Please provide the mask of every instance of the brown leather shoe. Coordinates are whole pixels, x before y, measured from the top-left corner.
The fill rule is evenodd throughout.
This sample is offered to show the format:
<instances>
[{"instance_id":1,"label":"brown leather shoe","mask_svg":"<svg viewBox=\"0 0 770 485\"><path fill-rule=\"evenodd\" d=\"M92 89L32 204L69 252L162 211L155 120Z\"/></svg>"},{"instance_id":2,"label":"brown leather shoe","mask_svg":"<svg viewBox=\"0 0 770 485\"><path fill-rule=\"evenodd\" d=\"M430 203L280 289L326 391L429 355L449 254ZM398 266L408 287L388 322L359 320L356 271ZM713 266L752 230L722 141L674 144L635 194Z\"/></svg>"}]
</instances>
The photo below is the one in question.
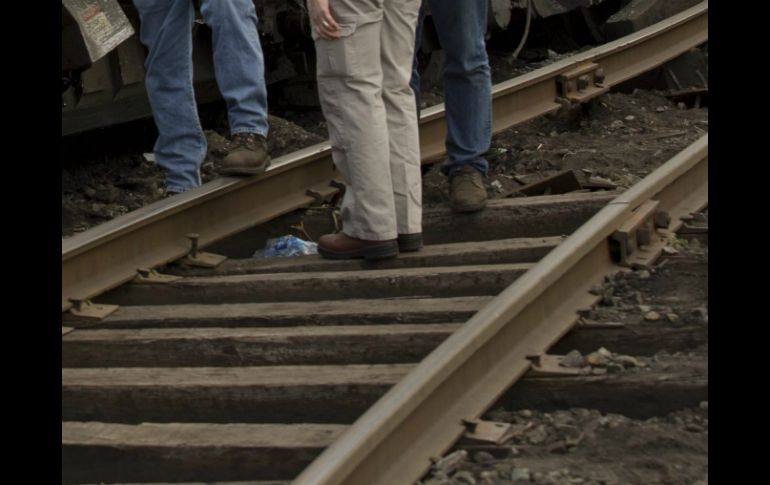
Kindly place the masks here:
<instances>
[{"instance_id":1,"label":"brown leather shoe","mask_svg":"<svg viewBox=\"0 0 770 485\"><path fill-rule=\"evenodd\" d=\"M485 208L487 203L487 193L484 186L481 172L467 165L461 169L457 170L450 175L450 205L453 211L462 213L475 212L479 211Z\"/></svg>"},{"instance_id":2,"label":"brown leather shoe","mask_svg":"<svg viewBox=\"0 0 770 485\"><path fill-rule=\"evenodd\" d=\"M221 167L219 171L222 175L254 175L264 172L270 164L270 160L267 149L267 143L265 137L261 135L253 133L238 133L233 135L231 145L234 147L221 163Z\"/></svg>"},{"instance_id":3,"label":"brown leather shoe","mask_svg":"<svg viewBox=\"0 0 770 485\"><path fill-rule=\"evenodd\" d=\"M412 252L417 251L423 247L422 233L414 233L412 234L399 234L397 240L400 253L401 252Z\"/></svg>"},{"instance_id":4,"label":"brown leather shoe","mask_svg":"<svg viewBox=\"0 0 770 485\"><path fill-rule=\"evenodd\" d=\"M398 244L396 239L383 241L370 241L351 237L343 233L322 235L319 239L318 244L318 250L321 255L328 259L344 259L363 258L367 260L371 260L386 259L396 257L399 252Z\"/></svg>"}]
</instances>

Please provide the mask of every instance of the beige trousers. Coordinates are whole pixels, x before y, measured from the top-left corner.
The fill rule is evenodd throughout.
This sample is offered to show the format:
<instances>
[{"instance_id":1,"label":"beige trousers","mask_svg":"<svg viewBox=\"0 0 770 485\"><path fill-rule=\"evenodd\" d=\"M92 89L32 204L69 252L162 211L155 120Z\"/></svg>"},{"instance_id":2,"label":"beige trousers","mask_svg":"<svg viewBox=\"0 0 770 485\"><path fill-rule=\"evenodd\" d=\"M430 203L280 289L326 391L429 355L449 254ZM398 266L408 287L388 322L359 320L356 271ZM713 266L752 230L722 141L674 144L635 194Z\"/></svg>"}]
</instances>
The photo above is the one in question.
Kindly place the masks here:
<instances>
[{"instance_id":1,"label":"beige trousers","mask_svg":"<svg viewBox=\"0 0 770 485\"><path fill-rule=\"evenodd\" d=\"M386 240L396 238L397 234L421 233L422 203L418 126L414 94L409 84L411 76L415 42L415 31L421 0L330 0L331 13L342 29L342 38L334 40L321 40L314 31L317 59L318 87L322 110L327 121L334 162L348 185L341 209L343 232L352 237L369 240Z\"/></svg>"}]
</instances>

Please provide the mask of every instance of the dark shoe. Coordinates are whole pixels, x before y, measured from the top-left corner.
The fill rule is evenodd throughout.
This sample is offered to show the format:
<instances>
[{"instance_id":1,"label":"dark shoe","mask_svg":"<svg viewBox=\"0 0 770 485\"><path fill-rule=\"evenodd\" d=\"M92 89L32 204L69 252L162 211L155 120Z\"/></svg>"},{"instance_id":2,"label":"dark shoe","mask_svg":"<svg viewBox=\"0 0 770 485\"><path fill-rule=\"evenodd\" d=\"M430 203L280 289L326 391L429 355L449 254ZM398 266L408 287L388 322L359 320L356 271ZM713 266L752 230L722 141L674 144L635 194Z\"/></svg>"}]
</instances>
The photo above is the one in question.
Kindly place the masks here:
<instances>
[{"instance_id":1,"label":"dark shoe","mask_svg":"<svg viewBox=\"0 0 770 485\"><path fill-rule=\"evenodd\" d=\"M457 170L450 174L450 203L451 207L454 212L474 212L482 210L486 207L487 199L487 193L482 180L482 174L474 168L466 165L461 169Z\"/></svg>"},{"instance_id":2,"label":"dark shoe","mask_svg":"<svg viewBox=\"0 0 770 485\"><path fill-rule=\"evenodd\" d=\"M399 251L402 252L412 252L417 251L423 247L423 241L421 233L415 233L411 234L399 234L397 239Z\"/></svg>"},{"instance_id":3,"label":"dark shoe","mask_svg":"<svg viewBox=\"0 0 770 485\"><path fill-rule=\"evenodd\" d=\"M222 162L219 172L224 175L253 175L262 173L267 169L270 163L270 159L268 155L266 138L261 135L254 133L238 133L232 136L232 146L234 147Z\"/></svg>"},{"instance_id":4,"label":"dark shoe","mask_svg":"<svg viewBox=\"0 0 770 485\"><path fill-rule=\"evenodd\" d=\"M318 243L318 250L321 255L328 259L344 259L363 258L367 260L371 260L386 259L396 257L400 251L396 240L376 241L363 240L351 237L343 233L329 234L320 237Z\"/></svg>"}]
</instances>

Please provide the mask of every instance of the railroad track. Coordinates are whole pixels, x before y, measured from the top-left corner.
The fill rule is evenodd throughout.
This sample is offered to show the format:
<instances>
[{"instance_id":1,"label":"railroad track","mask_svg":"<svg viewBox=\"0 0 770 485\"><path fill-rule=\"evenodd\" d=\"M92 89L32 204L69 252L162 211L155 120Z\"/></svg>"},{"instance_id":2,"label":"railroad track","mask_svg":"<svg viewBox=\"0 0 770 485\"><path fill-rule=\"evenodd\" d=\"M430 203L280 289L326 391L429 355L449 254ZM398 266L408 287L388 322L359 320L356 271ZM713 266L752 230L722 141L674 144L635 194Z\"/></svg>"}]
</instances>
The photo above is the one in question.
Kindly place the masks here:
<instances>
[{"instance_id":1,"label":"railroad track","mask_svg":"<svg viewBox=\"0 0 770 485\"><path fill-rule=\"evenodd\" d=\"M609 271L652 263L686 216L707 204L707 140L706 136L625 193L581 193L493 201L482 214L458 217L442 209L426 211L424 232L428 246L422 251L377 264L302 258L285 261L227 261L212 270L179 270L175 281L122 284L136 276L136 268L158 266L189 252L184 233L199 232L201 246L335 192L327 145L314 147L280 160L269 174L253 180L219 180L179 198L162 202L63 242L62 310L89 310L85 300L101 294L99 302L121 305L98 323L68 320L63 329L63 483L291 480L301 483L411 483L429 469L430 457L446 450L466 431L463 420L476 420L514 382L532 369L550 373L551 358L541 357L573 327L578 312L599 300L590 291ZM579 102L601 94L606 88L706 40L706 2L652 28L496 87L496 130L555 109L554 90ZM428 158L440 152L441 107L423 115L423 152ZM585 75L593 76L593 86L572 93L570 83ZM511 109L509 102L541 100L539 107ZM259 207L256 212L230 214L235 207ZM275 205L259 206L260 197L275 197Z\"/></svg>"}]
</instances>

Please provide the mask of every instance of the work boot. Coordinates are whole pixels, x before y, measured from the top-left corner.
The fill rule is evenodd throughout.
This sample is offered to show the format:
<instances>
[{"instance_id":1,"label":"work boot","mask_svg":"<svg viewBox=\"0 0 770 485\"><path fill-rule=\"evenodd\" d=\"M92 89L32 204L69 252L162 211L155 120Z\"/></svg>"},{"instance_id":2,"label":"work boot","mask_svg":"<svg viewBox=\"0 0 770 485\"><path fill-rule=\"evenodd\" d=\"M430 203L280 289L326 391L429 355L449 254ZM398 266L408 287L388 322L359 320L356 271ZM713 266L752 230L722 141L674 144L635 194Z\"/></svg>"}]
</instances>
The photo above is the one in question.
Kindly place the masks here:
<instances>
[{"instance_id":1,"label":"work boot","mask_svg":"<svg viewBox=\"0 0 770 485\"><path fill-rule=\"evenodd\" d=\"M386 259L396 257L399 252L398 244L396 239L381 241L376 241L364 240L351 237L341 232L336 234L328 234L320 237L318 243L318 250L321 255L328 259L344 259L363 258L367 260L371 260Z\"/></svg>"},{"instance_id":2,"label":"work boot","mask_svg":"<svg viewBox=\"0 0 770 485\"><path fill-rule=\"evenodd\" d=\"M399 251L402 252L412 252L417 251L423 247L422 233L414 233L412 234L399 234L397 239Z\"/></svg>"},{"instance_id":3,"label":"work boot","mask_svg":"<svg viewBox=\"0 0 770 485\"><path fill-rule=\"evenodd\" d=\"M254 175L264 172L270 164L270 159L268 155L267 144L265 137L255 133L238 133L233 135L232 140L232 146L234 147L222 162L219 172L224 175Z\"/></svg>"},{"instance_id":4,"label":"work boot","mask_svg":"<svg viewBox=\"0 0 770 485\"><path fill-rule=\"evenodd\" d=\"M486 207L487 199L487 193L482 180L482 174L477 170L467 165L460 169L455 171L450 174L450 204L453 211L465 213L480 211Z\"/></svg>"}]
</instances>

